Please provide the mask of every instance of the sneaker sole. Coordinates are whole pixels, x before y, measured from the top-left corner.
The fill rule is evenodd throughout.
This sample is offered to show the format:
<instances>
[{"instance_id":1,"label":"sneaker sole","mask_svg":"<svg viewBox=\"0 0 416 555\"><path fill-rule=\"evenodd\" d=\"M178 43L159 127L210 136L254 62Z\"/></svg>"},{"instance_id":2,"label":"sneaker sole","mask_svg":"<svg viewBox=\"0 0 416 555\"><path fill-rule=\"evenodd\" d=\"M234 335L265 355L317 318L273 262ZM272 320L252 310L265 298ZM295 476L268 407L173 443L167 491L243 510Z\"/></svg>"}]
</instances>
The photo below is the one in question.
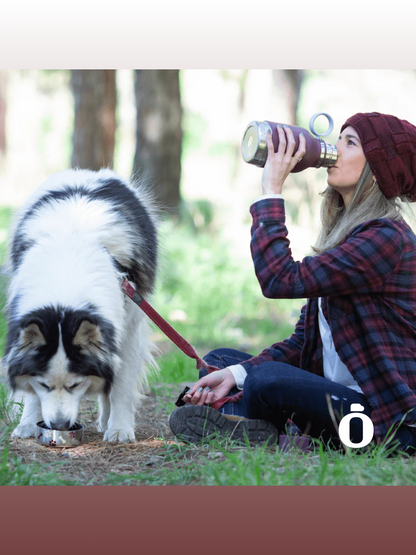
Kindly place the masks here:
<instances>
[{"instance_id":1,"label":"sneaker sole","mask_svg":"<svg viewBox=\"0 0 416 555\"><path fill-rule=\"evenodd\" d=\"M186 406L178 408L170 415L169 422L170 427L175 436L179 439L187 443L199 443L212 436L227 435L231 439L236 441L245 443L246 439L251 443L263 443L267 441L270 444L278 443L279 439L278 429L271 423L261 420L248 419L234 420L228 419L225 415L218 411L206 406Z\"/></svg>"}]
</instances>

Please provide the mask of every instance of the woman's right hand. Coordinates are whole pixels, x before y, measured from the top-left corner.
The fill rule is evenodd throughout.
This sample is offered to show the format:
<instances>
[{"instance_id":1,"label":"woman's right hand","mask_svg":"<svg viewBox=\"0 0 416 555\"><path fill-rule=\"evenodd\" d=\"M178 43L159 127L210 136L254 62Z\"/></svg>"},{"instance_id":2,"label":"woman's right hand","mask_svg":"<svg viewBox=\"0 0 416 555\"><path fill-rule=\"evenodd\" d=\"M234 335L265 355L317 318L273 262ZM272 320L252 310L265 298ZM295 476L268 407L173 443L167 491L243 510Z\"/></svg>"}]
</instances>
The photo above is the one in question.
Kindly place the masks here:
<instances>
[{"instance_id":1,"label":"woman's right hand","mask_svg":"<svg viewBox=\"0 0 416 555\"><path fill-rule=\"evenodd\" d=\"M224 369L212 372L198 380L184 396L183 401L192 405L208 405L226 396L229 392L236 384L234 377L229 368Z\"/></svg>"},{"instance_id":2,"label":"woman's right hand","mask_svg":"<svg viewBox=\"0 0 416 555\"><path fill-rule=\"evenodd\" d=\"M267 133L268 156L263 171L261 184L263 190L263 194L281 194L285 180L290 173L304 156L306 152L306 140L302 132L299 137L299 147L295 154L296 142L292 131L289 126L279 124L277 128L279 139L279 144L277 152L275 154L271 133Z\"/></svg>"}]
</instances>

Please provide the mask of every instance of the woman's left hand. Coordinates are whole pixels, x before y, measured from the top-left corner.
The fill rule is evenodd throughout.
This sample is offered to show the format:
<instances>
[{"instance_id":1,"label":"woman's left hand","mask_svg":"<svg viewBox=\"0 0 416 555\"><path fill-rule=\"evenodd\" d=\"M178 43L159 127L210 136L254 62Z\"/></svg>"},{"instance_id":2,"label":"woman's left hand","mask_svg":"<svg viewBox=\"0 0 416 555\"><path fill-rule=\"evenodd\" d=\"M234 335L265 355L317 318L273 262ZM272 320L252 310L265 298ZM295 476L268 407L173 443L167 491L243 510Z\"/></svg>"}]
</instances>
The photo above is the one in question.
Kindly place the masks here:
<instances>
[{"instance_id":1,"label":"woman's left hand","mask_svg":"<svg viewBox=\"0 0 416 555\"><path fill-rule=\"evenodd\" d=\"M271 133L267 134L268 155L262 176L262 183L263 194L281 194L284 182L289 174L306 153L306 140L302 132L299 137L299 147L294 155L294 151L296 144L292 130L288 126L282 127L277 126L279 138L279 144L277 152L275 154Z\"/></svg>"},{"instance_id":2,"label":"woman's left hand","mask_svg":"<svg viewBox=\"0 0 416 555\"><path fill-rule=\"evenodd\" d=\"M236 384L233 374L228 368L223 368L225 369L215 371L199 379L184 396L183 401L192 405L201 405L210 404L226 396L229 392Z\"/></svg>"}]
</instances>

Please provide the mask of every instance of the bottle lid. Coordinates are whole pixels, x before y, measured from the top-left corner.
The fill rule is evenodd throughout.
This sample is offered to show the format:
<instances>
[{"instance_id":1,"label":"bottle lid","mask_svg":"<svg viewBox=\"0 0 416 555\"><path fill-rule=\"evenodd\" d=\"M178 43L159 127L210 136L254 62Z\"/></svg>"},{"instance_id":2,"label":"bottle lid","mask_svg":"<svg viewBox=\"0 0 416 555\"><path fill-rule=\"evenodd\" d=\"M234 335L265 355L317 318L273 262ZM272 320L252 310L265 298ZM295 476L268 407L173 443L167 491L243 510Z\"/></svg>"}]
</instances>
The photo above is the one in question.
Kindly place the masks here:
<instances>
[{"instance_id":1,"label":"bottle lid","mask_svg":"<svg viewBox=\"0 0 416 555\"><path fill-rule=\"evenodd\" d=\"M327 113L319 112L311 116L309 123L309 127L312 134L313 135L317 138L325 137L329 135L333 132L334 126L334 122L332 117L328 114ZM325 116L327 118L328 122L328 129L323 133L317 133L314 126L315 120L321 115Z\"/></svg>"},{"instance_id":2,"label":"bottle lid","mask_svg":"<svg viewBox=\"0 0 416 555\"><path fill-rule=\"evenodd\" d=\"M242 141L242 155L245 162L260 166L264 166L268 155L267 144L267 131L271 128L268 122L252 121L247 127L244 133Z\"/></svg>"}]
</instances>

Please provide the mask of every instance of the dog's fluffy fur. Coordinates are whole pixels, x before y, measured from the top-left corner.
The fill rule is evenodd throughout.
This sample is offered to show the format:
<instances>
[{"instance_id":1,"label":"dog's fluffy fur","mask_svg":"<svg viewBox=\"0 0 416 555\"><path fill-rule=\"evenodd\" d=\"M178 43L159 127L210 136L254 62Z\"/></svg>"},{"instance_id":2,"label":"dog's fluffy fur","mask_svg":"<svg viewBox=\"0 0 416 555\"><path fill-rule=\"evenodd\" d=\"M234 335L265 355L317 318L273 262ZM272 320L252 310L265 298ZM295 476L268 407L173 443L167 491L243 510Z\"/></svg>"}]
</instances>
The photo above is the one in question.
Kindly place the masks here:
<instances>
[{"instance_id":1,"label":"dog's fluffy fur","mask_svg":"<svg viewBox=\"0 0 416 555\"><path fill-rule=\"evenodd\" d=\"M8 336L3 362L12 391L26 393L22 419L12 435L24 438L34 435L36 423L41 420L54 429L67 429L76 422L80 402L84 395L98 395L100 408L98 426L108 441L133 441L135 408L149 368L155 366L148 322L142 311L121 291L120 277L127 276L140 294L148 298L154 288L157 260L156 215L148 195L138 183L125 181L110 170L104 169L97 172L82 170L67 170L52 176L34 193L17 215L12 229L7 267L10 279L8 295Z\"/></svg>"}]
</instances>

